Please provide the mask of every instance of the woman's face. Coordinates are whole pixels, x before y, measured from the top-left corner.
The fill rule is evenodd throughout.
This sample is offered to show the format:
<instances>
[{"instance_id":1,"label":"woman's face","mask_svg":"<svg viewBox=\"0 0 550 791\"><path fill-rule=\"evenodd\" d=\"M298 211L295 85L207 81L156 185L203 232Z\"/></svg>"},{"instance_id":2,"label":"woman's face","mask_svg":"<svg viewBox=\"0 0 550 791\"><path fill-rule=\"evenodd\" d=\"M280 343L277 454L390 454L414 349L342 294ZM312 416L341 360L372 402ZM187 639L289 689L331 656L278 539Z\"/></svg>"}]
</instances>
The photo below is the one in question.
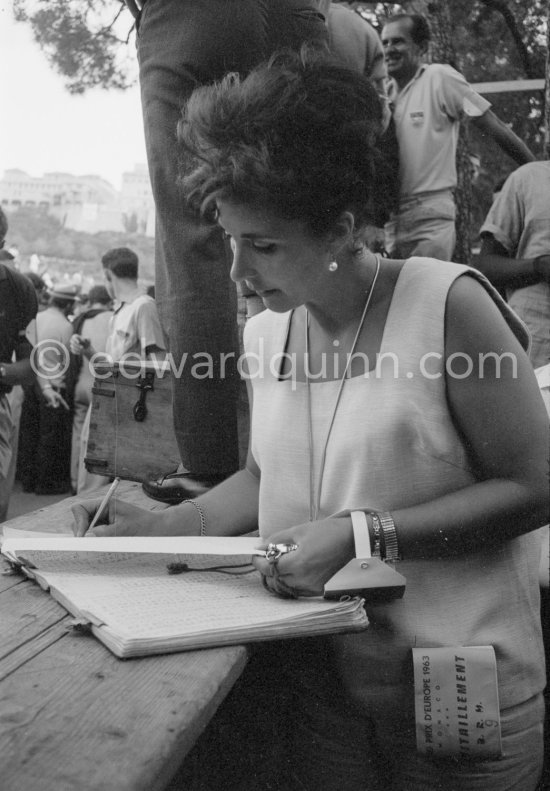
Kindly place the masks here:
<instances>
[{"instance_id":1,"label":"woman's face","mask_svg":"<svg viewBox=\"0 0 550 791\"><path fill-rule=\"evenodd\" d=\"M230 239L233 256L231 276L234 281L246 281L247 286L258 293L267 307L276 312L284 312L308 302L313 302L324 295L326 300L328 266L332 258L327 239L315 237L302 221L283 219L267 211L226 200L218 200L218 222Z\"/></svg>"}]
</instances>

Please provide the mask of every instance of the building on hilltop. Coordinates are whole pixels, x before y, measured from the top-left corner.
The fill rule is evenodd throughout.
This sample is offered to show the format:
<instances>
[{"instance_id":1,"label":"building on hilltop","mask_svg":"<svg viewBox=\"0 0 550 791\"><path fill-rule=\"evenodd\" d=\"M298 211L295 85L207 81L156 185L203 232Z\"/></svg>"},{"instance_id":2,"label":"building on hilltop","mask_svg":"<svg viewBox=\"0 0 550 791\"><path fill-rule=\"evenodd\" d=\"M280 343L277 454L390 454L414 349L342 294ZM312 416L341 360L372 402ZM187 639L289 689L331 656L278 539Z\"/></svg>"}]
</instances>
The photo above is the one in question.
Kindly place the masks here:
<instances>
[{"instance_id":1,"label":"building on hilltop","mask_svg":"<svg viewBox=\"0 0 550 791\"><path fill-rule=\"evenodd\" d=\"M22 206L38 207L57 218L65 228L91 233L102 231L133 231L154 236L154 212L152 195L146 166L136 165L133 172L123 174L122 192L117 191L108 181L95 174L77 175L58 172L47 173L40 177L35 177L19 169L7 169L0 181L0 205L8 213Z\"/></svg>"},{"instance_id":2,"label":"building on hilltop","mask_svg":"<svg viewBox=\"0 0 550 791\"><path fill-rule=\"evenodd\" d=\"M136 231L148 236L154 237L155 210L148 169L145 164L136 164L131 172L122 173L121 206L124 224L127 231Z\"/></svg>"}]
</instances>

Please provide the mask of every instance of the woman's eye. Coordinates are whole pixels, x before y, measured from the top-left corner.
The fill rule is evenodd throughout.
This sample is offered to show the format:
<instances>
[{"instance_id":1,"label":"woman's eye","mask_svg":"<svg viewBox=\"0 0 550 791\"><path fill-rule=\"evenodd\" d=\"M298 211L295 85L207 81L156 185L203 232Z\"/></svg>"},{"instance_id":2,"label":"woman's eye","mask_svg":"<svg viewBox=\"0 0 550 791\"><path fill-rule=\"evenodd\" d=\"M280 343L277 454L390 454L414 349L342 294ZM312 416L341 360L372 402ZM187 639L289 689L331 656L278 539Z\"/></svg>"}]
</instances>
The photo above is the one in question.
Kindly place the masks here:
<instances>
[{"instance_id":1,"label":"woman's eye","mask_svg":"<svg viewBox=\"0 0 550 791\"><path fill-rule=\"evenodd\" d=\"M253 247L256 251L264 253L270 253L274 251L276 247L274 243L262 243L254 242Z\"/></svg>"}]
</instances>

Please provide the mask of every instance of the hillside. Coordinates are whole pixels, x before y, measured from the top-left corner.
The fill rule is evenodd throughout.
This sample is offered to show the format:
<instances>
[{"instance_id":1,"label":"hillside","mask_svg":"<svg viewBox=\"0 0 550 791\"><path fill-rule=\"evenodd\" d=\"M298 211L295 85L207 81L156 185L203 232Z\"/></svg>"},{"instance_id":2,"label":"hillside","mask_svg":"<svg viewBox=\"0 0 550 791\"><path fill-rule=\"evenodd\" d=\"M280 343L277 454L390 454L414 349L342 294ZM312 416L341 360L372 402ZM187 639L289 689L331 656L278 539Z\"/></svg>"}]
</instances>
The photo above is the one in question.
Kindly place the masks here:
<instances>
[{"instance_id":1,"label":"hillside","mask_svg":"<svg viewBox=\"0 0 550 791\"><path fill-rule=\"evenodd\" d=\"M72 230L64 228L57 219L36 207L22 207L8 214L9 229L6 239L6 247L11 248L16 247L19 252L18 260L20 268L24 270L29 268L30 259L33 254L40 256L42 265L41 269L47 268L70 275L80 273L85 277L91 277L97 279L101 272L101 257L109 248L126 246L135 251L140 261L140 277L146 280L154 280L154 239L135 233L120 233L109 231L92 234Z\"/></svg>"}]
</instances>

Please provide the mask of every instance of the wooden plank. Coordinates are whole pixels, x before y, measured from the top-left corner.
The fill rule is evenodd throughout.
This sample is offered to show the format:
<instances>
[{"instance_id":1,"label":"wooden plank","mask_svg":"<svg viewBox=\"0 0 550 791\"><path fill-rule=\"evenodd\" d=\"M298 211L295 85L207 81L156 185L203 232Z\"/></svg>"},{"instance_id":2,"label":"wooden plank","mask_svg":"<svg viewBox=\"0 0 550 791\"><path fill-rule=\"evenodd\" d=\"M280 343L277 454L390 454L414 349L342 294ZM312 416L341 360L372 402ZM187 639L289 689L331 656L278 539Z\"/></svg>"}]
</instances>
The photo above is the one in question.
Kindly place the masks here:
<instances>
[{"instance_id":1,"label":"wooden plank","mask_svg":"<svg viewBox=\"0 0 550 791\"><path fill-rule=\"evenodd\" d=\"M70 620L64 609L35 583L17 576L0 577L0 787L5 791L36 789L43 791L158 791L164 789L242 671L247 661L247 648L239 646L120 661L92 636L67 630ZM83 498L75 497L10 521L9 527L71 533L72 517L71 506ZM144 496L140 484L122 481L118 495L151 510L167 507Z\"/></svg>"},{"instance_id":2,"label":"wooden plank","mask_svg":"<svg viewBox=\"0 0 550 791\"><path fill-rule=\"evenodd\" d=\"M41 791L154 791L164 788L245 666L248 653L243 646L122 661L116 658L91 636L67 634L43 651L0 685L0 772L2 791L37 789Z\"/></svg>"},{"instance_id":3,"label":"wooden plank","mask_svg":"<svg viewBox=\"0 0 550 791\"><path fill-rule=\"evenodd\" d=\"M3 663L4 659L21 646L29 643L48 629L66 618L66 610L35 583L27 580L2 592L0 598L1 615L0 622L0 678L6 673Z\"/></svg>"},{"instance_id":4,"label":"wooden plank","mask_svg":"<svg viewBox=\"0 0 550 791\"><path fill-rule=\"evenodd\" d=\"M93 636L66 630L70 620L64 609L35 583L17 576L0 577L0 786L3 791L38 789L42 791L158 791L164 789L242 671L248 658L247 648L239 646L119 661ZM69 533L72 525L71 506L83 498L75 497L10 521L9 527ZM144 496L140 484L122 481L118 495L152 511L167 507Z\"/></svg>"},{"instance_id":5,"label":"wooden plank","mask_svg":"<svg viewBox=\"0 0 550 791\"><path fill-rule=\"evenodd\" d=\"M20 574L13 572L8 562L4 557L0 557L0 594L4 591L16 586L21 583L23 579Z\"/></svg>"},{"instance_id":6,"label":"wooden plank","mask_svg":"<svg viewBox=\"0 0 550 791\"><path fill-rule=\"evenodd\" d=\"M513 80L473 83L471 83L471 87L475 89L478 93L485 94L522 91L535 91L544 90L545 84L545 79L534 79L524 80L520 79L518 80Z\"/></svg>"},{"instance_id":7,"label":"wooden plank","mask_svg":"<svg viewBox=\"0 0 550 791\"><path fill-rule=\"evenodd\" d=\"M69 621L69 617L65 612L63 618L46 629L42 631L30 641L22 644L0 661L0 682L4 681L21 669L27 663L47 648L63 638L67 635Z\"/></svg>"}]
</instances>

